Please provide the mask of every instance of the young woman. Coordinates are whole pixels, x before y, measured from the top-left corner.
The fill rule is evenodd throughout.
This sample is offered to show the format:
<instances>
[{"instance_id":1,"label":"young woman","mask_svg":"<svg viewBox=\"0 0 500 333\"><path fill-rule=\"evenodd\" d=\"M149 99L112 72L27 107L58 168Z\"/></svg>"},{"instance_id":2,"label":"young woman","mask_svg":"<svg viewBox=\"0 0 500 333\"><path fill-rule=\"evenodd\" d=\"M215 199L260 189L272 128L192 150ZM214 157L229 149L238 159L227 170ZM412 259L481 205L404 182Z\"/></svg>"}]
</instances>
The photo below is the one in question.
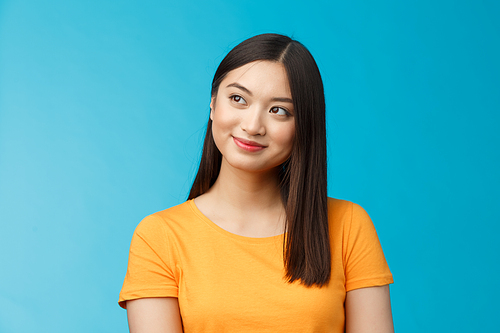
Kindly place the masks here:
<instances>
[{"instance_id":1,"label":"young woman","mask_svg":"<svg viewBox=\"0 0 500 333\"><path fill-rule=\"evenodd\" d=\"M131 243L128 269L118 304L128 310L130 332L393 332L388 284L393 281L371 220L360 206L347 201L327 198L327 181L325 105L322 81L314 59L302 44L283 35L263 34L246 40L231 50L218 67L212 83L210 113L200 166L187 202L146 217L137 227Z\"/></svg>"}]
</instances>

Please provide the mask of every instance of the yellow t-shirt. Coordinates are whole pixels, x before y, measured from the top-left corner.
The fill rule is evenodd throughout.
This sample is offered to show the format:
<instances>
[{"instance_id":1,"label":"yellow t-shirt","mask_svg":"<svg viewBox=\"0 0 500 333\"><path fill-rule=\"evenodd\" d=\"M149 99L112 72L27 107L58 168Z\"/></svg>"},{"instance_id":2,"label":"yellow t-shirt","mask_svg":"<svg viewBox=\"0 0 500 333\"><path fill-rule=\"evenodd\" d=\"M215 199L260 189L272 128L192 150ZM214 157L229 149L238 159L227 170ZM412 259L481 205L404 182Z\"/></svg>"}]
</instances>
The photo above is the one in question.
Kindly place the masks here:
<instances>
[{"instance_id":1,"label":"yellow t-shirt","mask_svg":"<svg viewBox=\"0 0 500 333\"><path fill-rule=\"evenodd\" d=\"M360 206L347 201L328 198L328 203L332 258L331 280L326 287L306 287L297 282L290 284L284 280L283 249L283 235L263 238L253 238L236 235L217 226L199 211L192 200L146 217L138 226L132 239L127 272L118 303L125 308L127 300L149 297L177 297L185 332L344 332L344 303L346 292L354 289L388 284L394 281L385 259L374 227L368 215Z\"/></svg>"}]
</instances>

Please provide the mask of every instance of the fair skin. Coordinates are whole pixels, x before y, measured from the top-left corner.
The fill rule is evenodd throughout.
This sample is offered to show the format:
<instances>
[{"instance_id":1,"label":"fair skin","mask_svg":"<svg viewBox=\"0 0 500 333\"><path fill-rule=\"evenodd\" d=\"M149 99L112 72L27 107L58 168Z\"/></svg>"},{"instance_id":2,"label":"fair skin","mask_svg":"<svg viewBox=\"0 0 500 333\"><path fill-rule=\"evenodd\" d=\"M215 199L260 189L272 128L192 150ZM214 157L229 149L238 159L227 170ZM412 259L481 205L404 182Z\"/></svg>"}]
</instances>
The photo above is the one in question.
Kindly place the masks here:
<instances>
[{"instance_id":1,"label":"fair skin","mask_svg":"<svg viewBox=\"0 0 500 333\"><path fill-rule=\"evenodd\" d=\"M229 232L248 237L269 237L283 233L285 215L278 182L277 169L289 156L292 150L295 130L294 112L292 98L285 69L281 63L266 61L257 61L245 65L230 72L222 81L216 96L212 98L210 106L214 140L223 156L220 173L215 183L208 192L196 198L195 203L199 210L213 222ZM388 286L356 289L347 293L345 302L346 320L346 333L368 332L393 332L392 319ZM145 298L126 302L131 333L182 332L181 318L177 298Z\"/></svg>"},{"instance_id":2,"label":"fair skin","mask_svg":"<svg viewBox=\"0 0 500 333\"><path fill-rule=\"evenodd\" d=\"M182 332L182 325L177 298L142 298L135 300L127 301L127 314L130 332L133 333L178 333Z\"/></svg>"},{"instance_id":3,"label":"fair skin","mask_svg":"<svg viewBox=\"0 0 500 333\"><path fill-rule=\"evenodd\" d=\"M267 237L283 233L284 209L281 199L276 168L289 158L292 149L295 130L292 99L285 70L281 64L267 61L260 61L247 64L230 72L221 84L217 95L211 102L214 140L223 157L220 173L218 179L209 191L195 199L196 206L210 219L221 227L236 234L249 237ZM261 146L254 149L240 144L239 140L247 140Z\"/></svg>"},{"instance_id":4,"label":"fair skin","mask_svg":"<svg viewBox=\"0 0 500 333\"><path fill-rule=\"evenodd\" d=\"M389 285L385 285L378 287L373 287L357 289L347 292L345 301L346 329L346 333L393 333L394 331L390 298Z\"/></svg>"}]
</instances>

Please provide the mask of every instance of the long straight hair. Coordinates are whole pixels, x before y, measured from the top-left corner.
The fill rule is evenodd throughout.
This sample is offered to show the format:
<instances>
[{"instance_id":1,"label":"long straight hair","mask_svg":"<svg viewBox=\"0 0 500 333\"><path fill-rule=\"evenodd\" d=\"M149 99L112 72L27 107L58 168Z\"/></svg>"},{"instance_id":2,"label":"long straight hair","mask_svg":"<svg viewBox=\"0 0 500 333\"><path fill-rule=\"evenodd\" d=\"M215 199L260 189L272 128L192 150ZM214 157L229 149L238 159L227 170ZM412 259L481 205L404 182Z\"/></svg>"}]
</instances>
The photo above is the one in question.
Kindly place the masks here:
<instances>
[{"instance_id":1,"label":"long straight hair","mask_svg":"<svg viewBox=\"0 0 500 333\"><path fill-rule=\"evenodd\" d=\"M275 34L263 34L249 38L232 49L221 62L213 78L211 93L212 97L216 97L220 84L229 72L251 62L261 60L279 62L285 67L291 92L294 107L295 133L294 143L290 157L281 167L279 174L281 196L286 211L285 237L283 245L285 274L286 280L291 283L297 280L307 286L323 286L329 282L331 273L331 260L327 202L327 172L325 106L323 85L319 70L313 57L301 43L286 36ZM199 169L187 199L192 199L208 191L215 182L220 172L222 156L215 144L212 132L212 121L209 118L207 127Z\"/></svg>"}]
</instances>

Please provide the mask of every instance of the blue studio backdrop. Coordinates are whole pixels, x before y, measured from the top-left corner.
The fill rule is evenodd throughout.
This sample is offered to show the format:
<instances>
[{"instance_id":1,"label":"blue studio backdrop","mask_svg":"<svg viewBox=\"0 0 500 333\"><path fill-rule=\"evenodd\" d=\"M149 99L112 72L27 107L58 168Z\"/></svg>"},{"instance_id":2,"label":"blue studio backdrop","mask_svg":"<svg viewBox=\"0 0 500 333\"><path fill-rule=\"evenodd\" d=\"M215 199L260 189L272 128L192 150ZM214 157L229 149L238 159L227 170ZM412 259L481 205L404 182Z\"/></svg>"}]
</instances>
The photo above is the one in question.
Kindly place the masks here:
<instances>
[{"instance_id":1,"label":"blue studio backdrop","mask_svg":"<svg viewBox=\"0 0 500 333\"><path fill-rule=\"evenodd\" d=\"M317 60L324 79L327 108L329 156L329 195L361 204L372 217L396 282L391 288L395 326L398 332L484 332L497 330L499 258L499 191L500 33L500 5L494 1L361 1L152 1L0 0L0 332L127 332L126 312L116 304L126 270L129 244L135 227L144 216L185 201L196 170L209 109L211 78L224 55L239 42L257 33L274 32L293 36L308 47Z\"/></svg>"}]
</instances>

